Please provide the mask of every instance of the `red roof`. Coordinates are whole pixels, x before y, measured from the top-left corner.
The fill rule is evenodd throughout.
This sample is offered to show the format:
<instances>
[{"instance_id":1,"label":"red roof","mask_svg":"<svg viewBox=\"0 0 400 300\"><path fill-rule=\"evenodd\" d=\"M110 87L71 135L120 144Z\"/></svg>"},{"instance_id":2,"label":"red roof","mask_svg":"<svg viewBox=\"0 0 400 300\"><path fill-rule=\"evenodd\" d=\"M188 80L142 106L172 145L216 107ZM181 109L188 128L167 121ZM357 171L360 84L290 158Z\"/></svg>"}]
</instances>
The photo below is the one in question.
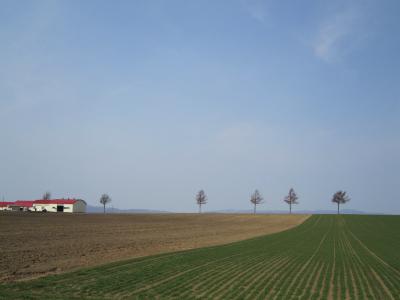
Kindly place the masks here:
<instances>
[{"instance_id":1,"label":"red roof","mask_svg":"<svg viewBox=\"0 0 400 300\"><path fill-rule=\"evenodd\" d=\"M0 202L0 207L6 207L6 206L14 204L14 202Z\"/></svg>"},{"instance_id":2,"label":"red roof","mask_svg":"<svg viewBox=\"0 0 400 300\"><path fill-rule=\"evenodd\" d=\"M34 203L37 204L72 204L76 203L77 200L75 199L53 199L49 200L35 200Z\"/></svg>"},{"instance_id":3,"label":"red roof","mask_svg":"<svg viewBox=\"0 0 400 300\"><path fill-rule=\"evenodd\" d=\"M9 205L21 206L19 207L32 207L34 202L35 201L25 201L19 200Z\"/></svg>"}]
</instances>

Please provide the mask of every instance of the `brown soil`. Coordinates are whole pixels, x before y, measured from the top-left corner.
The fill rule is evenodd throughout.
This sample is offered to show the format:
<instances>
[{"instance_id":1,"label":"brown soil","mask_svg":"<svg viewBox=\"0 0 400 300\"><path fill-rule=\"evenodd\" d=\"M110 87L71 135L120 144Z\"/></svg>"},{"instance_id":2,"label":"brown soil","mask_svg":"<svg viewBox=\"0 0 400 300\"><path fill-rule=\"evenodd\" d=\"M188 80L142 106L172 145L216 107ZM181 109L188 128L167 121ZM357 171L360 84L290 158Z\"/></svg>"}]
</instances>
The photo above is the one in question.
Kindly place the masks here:
<instances>
[{"instance_id":1,"label":"brown soil","mask_svg":"<svg viewBox=\"0 0 400 300\"><path fill-rule=\"evenodd\" d=\"M308 215L249 215L205 214L201 215L193 214L161 214L157 215L149 214L80 214L70 215L66 214L12 213L0 213L0 281L9 281L32 278L54 273L59 273L84 267L93 266L119 260L168 252L222 244L285 230L298 225L308 218Z\"/></svg>"}]
</instances>

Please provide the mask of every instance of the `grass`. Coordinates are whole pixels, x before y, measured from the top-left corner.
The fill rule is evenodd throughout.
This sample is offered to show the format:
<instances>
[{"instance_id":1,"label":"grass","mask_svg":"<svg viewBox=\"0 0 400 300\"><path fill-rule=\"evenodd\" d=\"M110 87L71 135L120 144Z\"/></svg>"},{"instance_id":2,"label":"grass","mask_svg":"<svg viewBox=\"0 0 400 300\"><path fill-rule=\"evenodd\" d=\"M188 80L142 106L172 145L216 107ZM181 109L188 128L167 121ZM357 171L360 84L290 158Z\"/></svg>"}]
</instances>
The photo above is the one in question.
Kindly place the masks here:
<instances>
[{"instance_id":1,"label":"grass","mask_svg":"<svg viewBox=\"0 0 400 300\"><path fill-rule=\"evenodd\" d=\"M400 216L332 216L313 216L296 228L279 233L222 246L212 247L125 261L65 274L49 276L31 281L0 285L0 299L99 299L122 298L134 299L171 298L184 299L199 298L222 299L340 299L400 299Z\"/></svg>"}]
</instances>

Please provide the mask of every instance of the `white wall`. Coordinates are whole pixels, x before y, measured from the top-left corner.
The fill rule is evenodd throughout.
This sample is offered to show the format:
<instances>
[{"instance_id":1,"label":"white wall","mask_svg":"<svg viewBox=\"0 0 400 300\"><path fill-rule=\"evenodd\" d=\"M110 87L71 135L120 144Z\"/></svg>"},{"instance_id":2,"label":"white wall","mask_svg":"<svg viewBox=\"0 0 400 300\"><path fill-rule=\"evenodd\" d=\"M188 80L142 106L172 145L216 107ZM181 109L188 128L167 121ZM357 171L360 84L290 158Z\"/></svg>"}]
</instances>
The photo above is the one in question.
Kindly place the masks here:
<instances>
[{"instance_id":1,"label":"white wall","mask_svg":"<svg viewBox=\"0 0 400 300\"><path fill-rule=\"evenodd\" d=\"M33 210L34 212L36 207L36 211L41 212L42 211L46 210L48 212L57 212L57 204L35 204L34 202L32 212Z\"/></svg>"},{"instance_id":2,"label":"white wall","mask_svg":"<svg viewBox=\"0 0 400 300\"><path fill-rule=\"evenodd\" d=\"M69 213L86 212L86 204L85 202L81 200L77 200L74 204L63 204L65 213ZM44 209L48 212L57 212L57 204L33 204L32 212L33 211L42 212Z\"/></svg>"},{"instance_id":3,"label":"white wall","mask_svg":"<svg viewBox=\"0 0 400 300\"><path fill-rule=\"evenodd\" d=\"M69 213L71 213L75 212L74 209L74 205L72 204L64 204L64 212Z\"/></svg>"}]
</instances>

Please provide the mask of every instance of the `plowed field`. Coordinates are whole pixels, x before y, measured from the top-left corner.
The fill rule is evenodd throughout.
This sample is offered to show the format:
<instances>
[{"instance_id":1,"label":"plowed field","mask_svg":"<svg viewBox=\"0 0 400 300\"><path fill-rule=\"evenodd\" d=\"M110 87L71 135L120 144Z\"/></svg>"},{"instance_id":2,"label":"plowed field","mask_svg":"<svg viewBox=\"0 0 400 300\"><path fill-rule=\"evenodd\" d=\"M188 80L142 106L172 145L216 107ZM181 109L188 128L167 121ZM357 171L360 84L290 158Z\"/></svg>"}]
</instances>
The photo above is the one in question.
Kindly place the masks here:
<instances>
[{"instance_id":1,"label":"plowed field","mask_svg":"<svg viewBox=\"0 0 400 300\"><path fill-rule=\"evenodd\" d=\"M265 215L179 214L164 214L160 215L146 214L86 214L82 215L26 213L1 213L0 218L0 282L31 278L92 266L125 259L227 243L267 234L281 231L297 225L304 221L308 216Z\"/></svg>"}]
</instances>

